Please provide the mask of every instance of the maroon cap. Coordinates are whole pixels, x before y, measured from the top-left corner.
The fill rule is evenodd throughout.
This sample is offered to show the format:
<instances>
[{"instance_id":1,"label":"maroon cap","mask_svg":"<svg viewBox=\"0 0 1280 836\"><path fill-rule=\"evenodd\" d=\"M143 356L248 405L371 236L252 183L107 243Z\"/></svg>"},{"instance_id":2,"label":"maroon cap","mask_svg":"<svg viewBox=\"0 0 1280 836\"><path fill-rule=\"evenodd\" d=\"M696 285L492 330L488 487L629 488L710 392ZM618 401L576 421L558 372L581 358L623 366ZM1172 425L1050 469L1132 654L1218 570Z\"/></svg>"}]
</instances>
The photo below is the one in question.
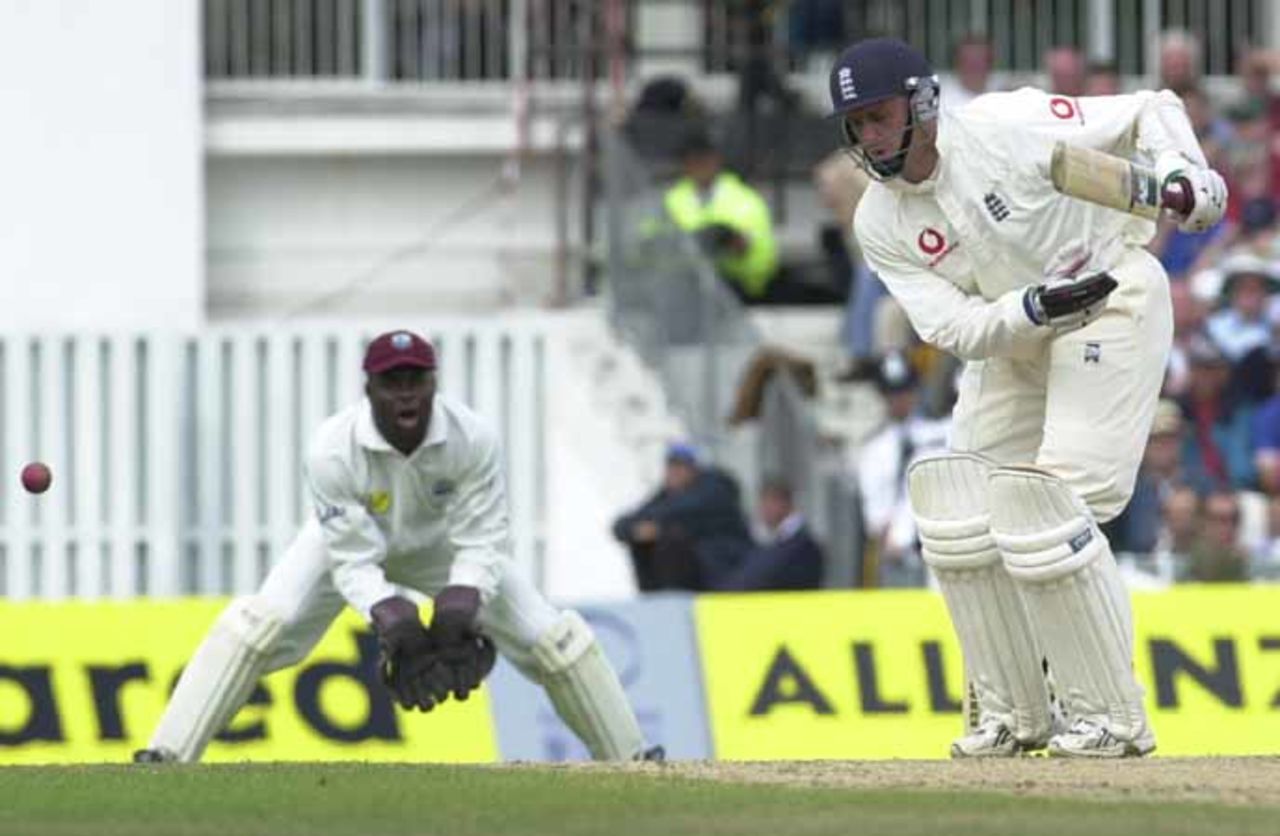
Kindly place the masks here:
<instances>
[{"instance_id":1,"label":"maroon cap","mask_svg":"<svg viewBox=\"0 0 1280 836\"><path fill-rule=\"evenodd\" d=\"M379 374L401 367L411 367L432 370L436 370L436 360L434 347L420 336L409 331L399 330L385 333L375 338L367 347L363 362L363 370L369 374Z\"/></svg>"}]
</instances>

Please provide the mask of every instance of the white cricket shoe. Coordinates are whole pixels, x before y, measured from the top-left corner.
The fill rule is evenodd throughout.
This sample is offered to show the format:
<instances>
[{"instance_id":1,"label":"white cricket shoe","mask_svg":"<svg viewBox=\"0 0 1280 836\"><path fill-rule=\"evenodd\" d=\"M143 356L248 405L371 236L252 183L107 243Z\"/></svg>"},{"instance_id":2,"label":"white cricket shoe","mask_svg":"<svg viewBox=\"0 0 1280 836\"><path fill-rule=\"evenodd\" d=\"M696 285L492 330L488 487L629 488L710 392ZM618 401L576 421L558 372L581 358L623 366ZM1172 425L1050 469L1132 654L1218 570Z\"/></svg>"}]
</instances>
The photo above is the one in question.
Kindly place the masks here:
<instances>
[{"instance_id":1,"label":"white cricket shoe","mask_svg":"<svg viewBox=\"0 0 1280 836\"><path fill-rule=\"evenodd\" d=\"M955 740L951 747L951 756L956 759L979 758L1007 758L1016 757L1024 753L1045 748L1046 740L1020 741L1003 722L996 718L986 718L972 732Z\"/></svg>"},{"instance_id":2,"label":"white cricket shoe","mask_svg":"<svg viewBox=\"0 0 1280 836\"><path fill-rule=\"evenodd\" d=\"M1145 756L1156 749L1155 736L1145 724L1139 734L1132 740L1121 739L1112 734L1102 723L1086 718L1077 718L1067 732L1054 735L1048 742L1049 755L1057 757L1112 759Z\"/></svg>"}]
</instances>

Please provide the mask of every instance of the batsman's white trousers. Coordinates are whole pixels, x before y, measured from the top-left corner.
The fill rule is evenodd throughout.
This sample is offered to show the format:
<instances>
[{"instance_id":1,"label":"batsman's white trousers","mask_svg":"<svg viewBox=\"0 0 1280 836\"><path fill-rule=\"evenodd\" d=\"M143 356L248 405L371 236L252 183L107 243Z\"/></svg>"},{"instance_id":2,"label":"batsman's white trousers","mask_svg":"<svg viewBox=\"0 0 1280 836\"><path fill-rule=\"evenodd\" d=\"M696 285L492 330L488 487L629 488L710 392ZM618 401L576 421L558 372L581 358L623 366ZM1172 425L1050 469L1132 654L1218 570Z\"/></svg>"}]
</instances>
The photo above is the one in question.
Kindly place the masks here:
<instances>
[{"instance_id":1,"label":"batsman's white trousers","mask_svg":"<svg viewBox=\"0 0 1280 836\"><path fill-rule=\"evenodd\" d=\"M282 633L267 661L267 672L301 663L347 604L332 582L322 530L312 517L308 519L280 561L271 570L257 594L284 620ZM561 614L526 578L512 568L505 572L494 597L479 610L479 626L492 639L501 654L523 671L530 671L532 663L531 647L554 626ZM439 561L414 560L412 556L395 556L383 565L389 581L405 589L433 596L448 583L449 566Z\"/></svg>"},{"instance_id":2,"label":"batsman's white trousers","mask_svg":"<svg viewBox=\"0 0 1280 836\"><path fill-rule=\"evenodd\" d=\"M995 358L967 363L960 379L958 403L953 411L952 450L977 453L999 464L1034 464L1060 477L1081 497L1100 523L1119 515L1130 498L1151 427L1172 341L1172 311L1167 276L1158 261L1143 249L1129 249L1110 272L1119 284L1099 317L1082 328L1046 340L1044 353L1033 359Z\"/></svg>"}]
</instances>

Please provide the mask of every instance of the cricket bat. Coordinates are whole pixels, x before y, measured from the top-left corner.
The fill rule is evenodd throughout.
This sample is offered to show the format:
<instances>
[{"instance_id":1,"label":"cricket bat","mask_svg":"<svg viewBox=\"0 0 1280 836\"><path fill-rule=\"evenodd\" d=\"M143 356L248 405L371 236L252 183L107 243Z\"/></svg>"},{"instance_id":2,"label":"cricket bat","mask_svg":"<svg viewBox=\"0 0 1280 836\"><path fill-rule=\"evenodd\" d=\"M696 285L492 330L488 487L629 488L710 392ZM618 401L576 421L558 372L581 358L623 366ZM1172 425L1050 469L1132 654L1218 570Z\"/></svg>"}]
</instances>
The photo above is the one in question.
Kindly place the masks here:
<instances>
[{"instance_id":1,"label":"cricket bat","mask_svg":"<svg viewBox=\"0 0 1280 836\"><path fill-rule=\"evenodd\" d=\"M1153 220L1165 209L1184 216L1193 208L1194 202L1189 185L1185 180L1175 179L1162 190L1155 170L1111 154L1058 141L1055 145L1051 159L1050 174L1053 185L1062 194Z\"/></svg>"}]
</instances>

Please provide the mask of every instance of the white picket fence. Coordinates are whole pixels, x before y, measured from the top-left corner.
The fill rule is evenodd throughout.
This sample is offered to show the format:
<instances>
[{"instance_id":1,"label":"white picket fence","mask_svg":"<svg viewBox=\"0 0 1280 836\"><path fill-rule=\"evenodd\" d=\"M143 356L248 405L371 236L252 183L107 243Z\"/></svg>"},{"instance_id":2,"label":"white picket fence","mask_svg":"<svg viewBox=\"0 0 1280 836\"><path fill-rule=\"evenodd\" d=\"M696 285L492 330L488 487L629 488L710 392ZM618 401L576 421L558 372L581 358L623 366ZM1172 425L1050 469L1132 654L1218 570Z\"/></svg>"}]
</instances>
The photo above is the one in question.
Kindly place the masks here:
<instances>
[{"instance_id":1,"label":"white picket fence","mask_svg":"<svg viewBox=\"0 0 1280 836\"><path fill-rule=\"evenodd\" d=\"M323 418L360 396L363 379L359 361L368 338L400 323L311 323L210 328L198 334L0 334L0 594L7 598L118 597L242 592L253 589L292 537L307 510L301 465L307 439ZM406 323L434 339L439 353L441 389L472 405L497 427L507 456L514 558L538 578L544 553L546 320L489 318ZM26 495L17 477L23 463L45 460L55 473L52 489L37 498Z\"/></svg>"}]
</instances>

